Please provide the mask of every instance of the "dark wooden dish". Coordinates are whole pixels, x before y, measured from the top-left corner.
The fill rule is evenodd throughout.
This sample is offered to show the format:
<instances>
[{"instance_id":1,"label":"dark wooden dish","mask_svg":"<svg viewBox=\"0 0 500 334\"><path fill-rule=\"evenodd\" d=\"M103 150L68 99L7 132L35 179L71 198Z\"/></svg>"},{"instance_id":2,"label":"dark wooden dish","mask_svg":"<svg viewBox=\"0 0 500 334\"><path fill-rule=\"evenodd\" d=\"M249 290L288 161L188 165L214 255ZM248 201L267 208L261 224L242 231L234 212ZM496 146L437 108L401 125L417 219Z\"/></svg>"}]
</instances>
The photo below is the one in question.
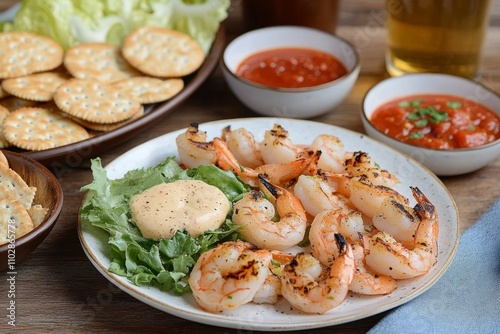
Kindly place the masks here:
<instances>
[{"instance_id":1,"label":"dark wooden dish","mask_svg":"<svg viewBox=\"0 0 500 334\"><path fill-rule=\"evenodd\" d=\"M101 133L89 139L60 147L41 151L25 151L17 152L24 156L33 159L54 170L58 170L67 166L72 167L76 167L91 158L97 157L100 153L133 137L155 123L160 118L172 112L178 107L200 87L211 74L216 67L225 45L225 27L221 25L210 51L200 69L192 75L184 78L185 86L181 92L172 98L156 106L150 111L140 118L122 127L112 131Z\"/></svg>"},{"instance_id":2,"label":"dark wooden dish","mask_svg":"<svg viewBox=\"0 0 500 334\"><path fill-rule=\"evenodd\" d=\"M16 265L24 260L47 236L55 224L61 212L63 204L63 192L60 184L57 179L48 169L38 162L18 153L2 150L7 159L11 168L21 176L29 186L33 186L37 188L34 200L34 204L39 204L49 209L43 222L32 231L17 239L15 243L15 258L12 252L11 253ZM0 271L16 271L8 267L9 250L8 252L8 244L0 245Z\"/></svg>"}]
</instances>

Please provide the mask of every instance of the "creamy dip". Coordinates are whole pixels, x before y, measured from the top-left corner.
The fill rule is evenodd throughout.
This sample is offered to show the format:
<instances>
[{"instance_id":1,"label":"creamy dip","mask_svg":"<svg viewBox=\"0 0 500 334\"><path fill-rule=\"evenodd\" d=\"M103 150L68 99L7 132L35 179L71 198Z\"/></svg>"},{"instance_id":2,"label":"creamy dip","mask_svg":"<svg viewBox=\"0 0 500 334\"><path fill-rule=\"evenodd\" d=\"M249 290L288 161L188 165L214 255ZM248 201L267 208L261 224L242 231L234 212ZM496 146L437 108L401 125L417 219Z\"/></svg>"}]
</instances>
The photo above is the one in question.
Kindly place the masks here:
<instances>
[{"instance_id":1,"label":"creamy dip","mask_svg":"<svg viewBox=\"0 0 500 334\"><path fill-rule=\"evenodd\" d=\"M221 190L202 181L194 180L179 180L174 182L156 185L131 198L130 205L133 222L137 225L144 237L156 240L172 237L178 231L186 231L189 235L196 237L208 230L216 229L223 224L230 209L230 202Z\"/></svg>"}]
</instances>

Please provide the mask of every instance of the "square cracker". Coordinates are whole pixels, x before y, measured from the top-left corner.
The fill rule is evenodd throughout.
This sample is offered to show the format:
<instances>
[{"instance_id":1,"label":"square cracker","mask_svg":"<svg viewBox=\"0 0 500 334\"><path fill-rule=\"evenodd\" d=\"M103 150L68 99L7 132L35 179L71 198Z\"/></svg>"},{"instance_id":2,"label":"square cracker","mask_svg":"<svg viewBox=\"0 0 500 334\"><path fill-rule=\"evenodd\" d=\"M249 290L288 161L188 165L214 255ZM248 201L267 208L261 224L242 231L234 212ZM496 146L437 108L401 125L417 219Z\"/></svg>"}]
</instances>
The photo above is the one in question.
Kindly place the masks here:
<instances>
[{"instance_id":1,"label":"square cracker","mask_svg":"<svg viewBox=\"0 0 500 334\"><path fill-rule=\"evenodd\" d=\"M43 207L39 204L35 204L37 205L34 205L30 208L27 211L35 227L39 226L43 221L44 220L46 215L47 215L48 209Z\"/></svg>"},{"instance_id":2,"label":"square cracker","mask_svg":"<svg viewBox=\"0 0 500 334\"><path fill-rule=\"evenodd\" d=\"M22 178L22 177L13 170L4 164L0 164L0 196L4 196L20 202L23 206L27 209L31 207L35 196L36 188L34 187L30 187Z\"/></svg>"},{"instance_id":3,"label":"square cracker","mask_svg":"<svg viewBox=\"0 0 500 334\"><path fill-rule=\"evenodd\" d=\"M21 203L6 196L0 195L0 245L9 242L12 233L16 239L24 235L34 229L34 225L26 209Z\"/></svg>"}]
</instances>

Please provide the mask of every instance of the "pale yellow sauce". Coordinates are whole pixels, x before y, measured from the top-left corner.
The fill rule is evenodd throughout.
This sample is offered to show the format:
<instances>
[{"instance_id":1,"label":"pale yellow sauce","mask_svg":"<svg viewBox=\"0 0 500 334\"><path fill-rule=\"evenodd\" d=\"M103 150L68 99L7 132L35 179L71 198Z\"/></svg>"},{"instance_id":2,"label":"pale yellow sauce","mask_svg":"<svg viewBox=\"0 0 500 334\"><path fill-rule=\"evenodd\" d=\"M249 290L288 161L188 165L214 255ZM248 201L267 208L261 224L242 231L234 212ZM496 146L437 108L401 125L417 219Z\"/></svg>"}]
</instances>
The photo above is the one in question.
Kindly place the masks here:
<instances>
[{"instance_id":1,"label":"pale yellow sauce","mask_svg":"<svg viewBox=\"0 0 500 334\"><path fill-rule=\"evenodd\" d=\"M130 202L133 223L137 225L144 237L155 240L172 237L178 231L186 231L189 235L196 237L208 230L216 229L223 224L230 209L230 202L221 190L202 181L194 180L181 180L170 183L160 184L152 187L133 197Z\"/></svg>"}]
</instances>

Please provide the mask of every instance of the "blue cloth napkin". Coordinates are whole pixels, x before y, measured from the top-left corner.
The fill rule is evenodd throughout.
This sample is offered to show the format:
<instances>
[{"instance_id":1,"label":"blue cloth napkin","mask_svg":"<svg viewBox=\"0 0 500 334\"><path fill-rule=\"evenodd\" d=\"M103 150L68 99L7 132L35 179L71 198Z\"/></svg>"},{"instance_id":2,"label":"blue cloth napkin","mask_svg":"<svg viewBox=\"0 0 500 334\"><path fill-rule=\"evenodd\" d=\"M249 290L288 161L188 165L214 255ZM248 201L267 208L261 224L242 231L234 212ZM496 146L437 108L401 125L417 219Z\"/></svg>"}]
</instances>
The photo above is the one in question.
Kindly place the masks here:
<instances>
[{"instance_id":1,"label":"blue cloth napkin","mask_svg":"<svg viewBox=\"0 0 500 334\"><path fill-rule=\"evenodd\" d=\"M417 333L431 334L436 333L462 333L475 334L500 333L500 199L471 227L462 234L456 256L449 268L436 284L416 298L392 311L370 330L368 334Z\"/></svg>"}]
</instances>

